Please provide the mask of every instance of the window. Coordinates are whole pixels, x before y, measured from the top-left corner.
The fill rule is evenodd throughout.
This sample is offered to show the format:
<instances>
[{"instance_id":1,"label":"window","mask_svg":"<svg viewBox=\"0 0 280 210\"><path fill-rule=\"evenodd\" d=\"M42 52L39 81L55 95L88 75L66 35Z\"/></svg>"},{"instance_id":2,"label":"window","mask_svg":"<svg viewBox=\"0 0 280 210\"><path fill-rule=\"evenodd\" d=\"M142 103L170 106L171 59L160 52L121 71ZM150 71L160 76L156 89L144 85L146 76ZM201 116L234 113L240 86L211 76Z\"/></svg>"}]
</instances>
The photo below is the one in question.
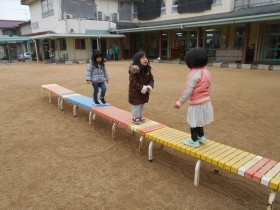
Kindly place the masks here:
<instances>
[{"instance_id":1,"label":"window","mask_svg":"<svg viewBox=\"0 0 280 210\"><path fill-rule=\"evenodd\" d=\"M75 49L81 49L79 50L86 49L85 46L85 39L75 39Z\"/></svg>"},{"instance_id":2,"label":"window","mask_svg":"<svg viewBox=\"0 0 280 210\"><path fill-rule=\"evenodd\" d=\"M178 3L179 0L172 0L172 12L176 12L177 11Z\"/></svg>"},{"instance_id":3,"label":"window","mask_svg":"<svg viewBox=\"0 0 280 210\"><path fill-rule=\"evenodd\" d=\"M61 50L66 50L67 48L66 43L66 39L59 39L60 49Z\"/></svg>"},{"instance_id":4,"label":"window","mask_svg":"<svg viewBox=\"0 0 280 210\"><path fill-rule=\"evenodd\" d=\"M275 24L273 25L268 25L266 28L264 44L264 54L263 59L266 60L275 60L280 61L280 25Z\"/></svg>"},{"instance_id":5,"label":"window","mask_svg":"<svg viewBox=\"0 0 280 210\"><path fill-rule=\"evenodd\" d=\"M54 0L41 0L42 13L42 17L46 17L54 14L53 1Z\"/></svg>"},{"instance_id":6,"label":"window","mask_svg":"<svg viewBox=\"0 0 280 210\"><path fill-rule=\"evenodd\" d=\"M93 50L98 50L98 42L97 44L98 40L97 39L93 39L92 42L92 50L95 51Z\"/></svg>"},{"instance_id":7,"label":"window","mask_svg":"<svg viewBox=\"0 0 280 210\"><path fill-rule=\"evenodd\" d=\"M212 4L221 4L221 0L213 0Z\"/></svg>"},{"instance_id":8,"label":"window","mask_svg":"<svg viewBox=\"0 0 280 210\"><path fill-rule=\"evenodd\" d=\"M236 27L235 31L234 46L235 49L241 49L243 48L244 38L244 34L245 28L243 27Z\"/></svg>"},{"instance_id":9,"label":"window","mask_svg":"<svg viewBox=\"0 0 280 210\"><path fill-rule=\"evenodd\" d=\"M132 18L137 18L138 9L137 4L137 2L134 2L133 7L133 11Z\"/></svg>"},{"instance_id":10,"label":"window","mask_svg":"<svg viewBox=\"0 0 280 210\"><path fill-rule=\"evenodd\" d=\"M55 40L51 40L50 47L55 50L56 48L56 42L55 44L56 41Z\"/></svg>"},{"instance_id":11,"label":"window","mask_svg":"<svg viewBox=\"0 0 280 210\"><path fill-rule=\"evenodd\" d=\"M186 51L197 46L197 31L181 31L179 32L175 32L175 36L174 34L175 40L174 47L178 49L185 49Z\"/></svg>"},{"instance_id":12,"label":"window","mask_svg":"<svg viewBox=\"0 0 280 210\"><path fill-rule=\"evenodd\" d=\"M166 9L165 2L162 0L161 3L161 14L165 14L166 13Z\"/></svg>"},{"instance_id":13,"label":"window","mask_svg":"<svg viewBox=\"0 0 280 210\"><path fill-rule=\"evenodd\" d=\"M39 25L38 22L32 22L32 28L33 30L38 29L39 29Z\"/></svg>"},{"instance_id":14,"label":"window","mask_svg":"<svg viewBox=\"0 0 280 210\"><path fill-rule=\"evenodd\" d=\"M207 52L210 59L212 58L212 59L216 57L216 49L220 49L221 37L221 30L217 29L207 29L204 31L203 42L203 47Z\"/></svg>"}]
</instances>

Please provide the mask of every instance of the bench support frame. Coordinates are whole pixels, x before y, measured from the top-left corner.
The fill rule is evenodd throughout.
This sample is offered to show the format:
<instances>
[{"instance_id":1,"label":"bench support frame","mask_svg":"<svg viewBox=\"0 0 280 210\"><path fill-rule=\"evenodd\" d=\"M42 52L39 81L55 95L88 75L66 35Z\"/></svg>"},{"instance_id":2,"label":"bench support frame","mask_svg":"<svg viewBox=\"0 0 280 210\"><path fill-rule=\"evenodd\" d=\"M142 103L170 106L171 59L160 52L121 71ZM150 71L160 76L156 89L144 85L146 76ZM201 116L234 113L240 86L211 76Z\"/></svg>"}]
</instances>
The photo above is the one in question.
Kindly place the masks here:
<instances>
[{"instance_id":1,"label":"bench support frame","mask_svg":"<svg viewBox=\"0 0 280 210\"><path fill-rule=\"evenodd\" d=\"M198 187L197 186L199 185L200 173L201 161L199 158L196 163L194 177L194 186Z\"/></svg>"},{"instance_id":2,"label":"bench support frame","mask_svg":"<svg viewBox=\"0 0 280 210\"><path fill-rule=\"evenodd\" d=\"M138 153L140 154L142 149L143 139L144 141L144 136L141 136L139 140L139 144Z\"/></svg>"},{"instance_id":3,"label":"bench support frame","mask_svg":"<svg viewBox=\"0 0 280 210\"><path fill-rule=\"evenodd\" d=\"M268 210L272 209L273 203L274 203L276 199L276 195L277 191L273 189L271 189L271 192L269 196L267 210Z\"/></svg>"},{"instance_id":4,"label":"bench support frame","mask_svg":"<svg viewBox=\"0 0 280 210\"><path fill-rule=\"evenodd\" d=\"M153 160L153 146L154 142L152 141L150 141L148 151L148 158L151 163Z\"/></svg>"},{"instance_id":5,"label":"bench support frame","mask_svg":"<svg viewBox=\"0 0 280 210\"><path fill-rule=\"evenodd\" d=\"M89 125L92 125L93 121L95 121L96 117L96 113L94 113L91 109L91 111L89 115Z\"/></svg>"},{"instance_id":6,"label":"bench support frame","mask_svg":"<svg viewBox=\"0 0 280 210\"><path fill-rule=\"evenodd\" d=\"M117 124L118 123L114 123L112 127L112 138L114 141L115 137L115 132Z\"/></svg>"}]
</instances>

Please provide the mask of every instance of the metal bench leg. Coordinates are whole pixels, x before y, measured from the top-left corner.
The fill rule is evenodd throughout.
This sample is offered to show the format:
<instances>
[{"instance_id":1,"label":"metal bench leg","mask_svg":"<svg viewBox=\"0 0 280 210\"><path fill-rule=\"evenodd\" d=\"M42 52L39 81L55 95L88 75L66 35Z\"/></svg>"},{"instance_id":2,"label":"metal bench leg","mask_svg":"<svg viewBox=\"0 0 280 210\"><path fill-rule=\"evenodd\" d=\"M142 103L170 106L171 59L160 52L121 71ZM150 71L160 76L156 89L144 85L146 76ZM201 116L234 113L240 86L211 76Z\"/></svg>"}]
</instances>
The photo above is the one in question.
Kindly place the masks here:
<instances>
[{"instance_id":1,"label":"metal bench leg","mask_svg":"<svg viewBox=\"0 0 280 210\"><path fill-rule=\"evenodd\" d=\"M142 149L142 145L144 137L145 136L141 136L139 140L139 146L138 153L140 154Z\"/></svg>"},{"instance_id":2,"label":"metal bench leg","mask_svg":"<svg viewBox=\"0 0 280 210\"><path fill-rule=\"evenodd\" d=\"M74 103L73 109L73 113L74 117L76 117L77 107L76 103L75 105Z\"/></svg>"},{"instance_id":3,"label":"metal bench leg","mask_svg":"<svg viewBox=\"0 0 280 210\"><path fill-rule=\"evenodd\" d=\"M64 101L62 97L60 100L60 105L59 105L62 112L64 108L63 107L63 101Z\"/></svg>"},{"instance_id":4,"label":"metal bench leg","mask_svg":"<svg viewBox=\"0 0 280 210\"><path fill-rule=\"evenodd\" d=\"M89 125L92 125L92 122L95 120L96 116L96 115L92 110L89 115Z\"/></svg>"},{"instance_id":5,"label":"metal bench leg","mask_svg":"<svg viewBox=\"0 0 280 210\"><path fill-rule=\"evenodd\" d=\"M49 92L49 103L51 103L51 92Z\"/></svg>"},{"instance_id":6,"label":"metal bench leg","mask_svg":"<svg viewBox=\"0 0 280 210\"><path fill-rule=\"evenodd\" d=\"M276 195L277 191L273 189L272 189L270 194L269 197L268 203L267 210L272 210L272 207L274 202L276 198Z\"/></svg>"},{"instance_id":7,"label":"metal bench leg","mask_svg":"<svg viewBox=\"0 0 280 210\"><path fill-rule=\"evenodd\" d=\"M201 160L198 160L195 167L194 183L195 186L198 186L199 185L199 181L200 173Z\"/></svg>"},{"instance_id":8,"label":"metal bench leg","mask_svg":"<svg viewBox=\"0 0 280 210\"><path fill-rule=\"evenodd\" d=\"M112 127L112 138L114 141L115 137L115 129L117 124L115 122Z\"/></svg>"},{"instance_id":9,"label":"metal bench leg","mask_svg":"<svg viewBox=\"0 0 280 210\"><path fill-rule=\"evenodd\" d=\"M151 141L150 140L148 151L148 158L151 163L153 160L153 143L155 142Z\"/></svg>"},{"instance_id":10,"label":"metal bench leg","mask_svg":"<svg viewBox=\"0 0 280 210\"><path fill-rule=\"evenodd\" d=\"M58 107L60 107L60 98L59 96L57 101Z\"/></svg>"}]
</instances>

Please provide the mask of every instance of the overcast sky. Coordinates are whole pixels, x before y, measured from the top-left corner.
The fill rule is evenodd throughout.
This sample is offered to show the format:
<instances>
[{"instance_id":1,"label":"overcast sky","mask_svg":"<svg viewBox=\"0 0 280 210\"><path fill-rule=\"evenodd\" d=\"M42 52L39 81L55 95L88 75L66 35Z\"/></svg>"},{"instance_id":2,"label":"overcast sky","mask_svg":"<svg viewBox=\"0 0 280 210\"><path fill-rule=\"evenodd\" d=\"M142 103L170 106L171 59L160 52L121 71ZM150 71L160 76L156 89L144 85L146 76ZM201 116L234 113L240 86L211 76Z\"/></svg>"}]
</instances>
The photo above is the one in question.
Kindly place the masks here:
<instances>
[{"instance_id":1,"label":"overcast sky","mask_svg":"<svg viewBox=\"0 0 280 210\"><path fill-rule=\"evenodd\" d=\"M30 19L29 7L20 4L21 1L19 0L0 0L0 19L9 20L23 20L25 21Z\"/></svg>"}]
</instances>

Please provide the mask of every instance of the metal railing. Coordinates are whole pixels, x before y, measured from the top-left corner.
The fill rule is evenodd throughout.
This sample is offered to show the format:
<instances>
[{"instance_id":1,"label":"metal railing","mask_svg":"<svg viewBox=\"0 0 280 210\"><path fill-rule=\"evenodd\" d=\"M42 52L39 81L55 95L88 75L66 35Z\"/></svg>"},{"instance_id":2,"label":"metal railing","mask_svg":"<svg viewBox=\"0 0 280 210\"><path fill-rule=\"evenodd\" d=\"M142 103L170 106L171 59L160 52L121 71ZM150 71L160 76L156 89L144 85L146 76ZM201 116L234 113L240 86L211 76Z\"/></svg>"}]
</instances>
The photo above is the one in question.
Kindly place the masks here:
<instances>
[{"instance_id":1,"label":"metal railing","mask_svg":"<svg viewBox=\"0 0 280 210\"><path fill-rule=\"evenodd\" d=\"M279 4L280 2L280 0L235 0L235 11L237 11L241 9L251 8L253 7L266 6L275 4Z\"/></svg>"}]
</instances>

